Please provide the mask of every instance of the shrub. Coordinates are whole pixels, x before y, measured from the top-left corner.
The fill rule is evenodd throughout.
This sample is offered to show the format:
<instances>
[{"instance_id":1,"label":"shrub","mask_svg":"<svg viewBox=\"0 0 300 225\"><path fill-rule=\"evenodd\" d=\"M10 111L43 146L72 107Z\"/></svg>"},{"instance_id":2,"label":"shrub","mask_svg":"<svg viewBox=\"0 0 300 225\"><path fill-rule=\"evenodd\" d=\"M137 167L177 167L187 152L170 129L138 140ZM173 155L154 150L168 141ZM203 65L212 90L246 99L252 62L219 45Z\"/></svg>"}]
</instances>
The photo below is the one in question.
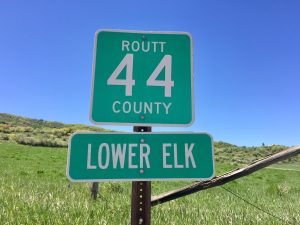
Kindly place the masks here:
<instances>
[{"instance_id":1,"label":"shrub","mask_svg":"<svg viewBox=\"0 0 300 225\"><path fill-rule=\"evenodd\" d=\"M6 124L0 124L0 132L5 133L10 133L10 126Z\"/></svg>"},{"instance_id":2,"label":"shrub","mask_svg":"<svg viewBox=\"0 0 300 225\"><path fill-rule=\"evenodd\" d=\"M42 137L43 136L35 137L27 137L23 135L19 135L21 136L17 136L16 141L17 143L27 145L35 146L52 147L65 147L67 146L67 142L62 141L56 138Z\"/></svg>"},{"instance_id":3,"label":"shrub","mask_svg":"<svg viewBox=\"0 0 300 225\"><path fill-rule=\"evenodd\" d=\"M7 141L9 140L9 135L8 134L0 133L0 140Z\"/></svg>"}]
</instances>

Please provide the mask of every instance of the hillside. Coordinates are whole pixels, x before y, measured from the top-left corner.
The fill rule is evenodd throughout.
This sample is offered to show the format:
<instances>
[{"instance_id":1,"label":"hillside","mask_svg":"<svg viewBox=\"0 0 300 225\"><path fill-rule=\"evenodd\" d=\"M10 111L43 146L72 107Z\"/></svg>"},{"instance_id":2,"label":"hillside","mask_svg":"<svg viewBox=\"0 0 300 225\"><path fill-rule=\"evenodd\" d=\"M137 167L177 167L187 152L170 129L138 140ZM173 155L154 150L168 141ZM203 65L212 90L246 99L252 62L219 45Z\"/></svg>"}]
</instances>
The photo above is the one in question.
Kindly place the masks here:
<instances>
[{"instance_id":1,"label":"hillside","mask_svg":"<svg viewBox=\"0 0 300 225\"><path fill-rule=\"evenodd\" d=\"M87 224L107 224L111 225L130 224L130 208L131 182L101 182L97 201L90 201L90 183L73 183L68 181L65 174L67 158L66 148L35 147L6 142L0 143L0 224L36 224L53 225L72 224L76 225ZM152 224L159 225L172 224L177 225L216 224L221 225L234 224L238 225L247 224L279 225L286 224L300 224L300 166L287 169L268 168L261 170L251 175L226 184L222 187L217 187L156 206L151 209L152 219ZM151 194L156 195L179 188L192 183L187 181L152 181ZM216 163L216 174L220 175L237 167L223 163ZM275 218L246 203L231 193L235 193L265 211L274 214L282 220ZM283 168L290 164L279 165Z\"/></svg>"},{"instance_id":2,"label":"hillside","mask_svg":"<svg viewBox=\"0 0 300 225\"><path fill-rule=\"evenodd\" d=\"M13 115L4 113L0 113L0 141L5 141L28 145L36 146L59 147L66 147L67 145L69 136L76 131L85 131L106 132L110 131L102 128L78 124L66 124L58 122L53 122L47 121L40 119L32 119Z\"/></svg>"},{"instance_id":3,"label":"hillside","mask_svg":"<svg viewBox=\"0 0 300 225\"><path fill-rule=\"evenodd\" d=\"M288 148L289 147L281 145L261 146L255 146L249 147L232 145L227 143L221 142L215 142L215 158L216 162L221 163L228 163L235 166L242 165L250 164L258 160L259 159L264 158ZM286 160L279 163L300 163L300 157L298 154L298 156L290 158Z\"/></svg>"},{"instance_id":4,"label":"hillside","mask_svg":"<svg viewBox=\"0 0 300 225\"><path fill-rule=\"evenodd\" d=\"M0 213L0 224L129 224L130 217L131 182L101 182L100 191L96 201L90 201L90 184L85 182L81 183L75 183L68 181L65 174L67 158L66 149L67 141L71 133L80 130L101 131L107 132L107 130L86 125L68 124L31 119L7 114L0 114L0 202L0 209L6 209ZM257 224L299 224L300 220L299 208L300 204L300 159L299 155L290 159L288 163L274 165L250 175L226 184L221 187L214 188L153 207L151 211L151 219L153 224ZM223 174L263 157L287 148L279 145L252 147L238 146L220 141L214 143L215 149L215 165L216 175ZM179 188L190 183L186 181L172 181L168 182L155 181L151 183L151 195L156 195ZM53 147L60 145L64 148Z\"/></svg>"},{"instance_id":5,"label":"hillside","mask_svg":"<svg viewBox=\"0 0 300 225\"><path fill-rule=\"evenodd\" d=\"M0 142L11 142L25 145L51 147L67 147L69 138L71 134L77 131L111 132L111 131L96 127L78 124L63 124L65 123L47 121L40 119L33 119L2 113L0 113ZM215 158L216 162L227 163L237 166L237 165L248 164L259 159L275 153L287 148L286 146L279 145L251 147L239 146L220 141L214 143L215 151ZM290 162L300 162L300 156L294 157L288 160Z\"/></svg>"}]
</instances>

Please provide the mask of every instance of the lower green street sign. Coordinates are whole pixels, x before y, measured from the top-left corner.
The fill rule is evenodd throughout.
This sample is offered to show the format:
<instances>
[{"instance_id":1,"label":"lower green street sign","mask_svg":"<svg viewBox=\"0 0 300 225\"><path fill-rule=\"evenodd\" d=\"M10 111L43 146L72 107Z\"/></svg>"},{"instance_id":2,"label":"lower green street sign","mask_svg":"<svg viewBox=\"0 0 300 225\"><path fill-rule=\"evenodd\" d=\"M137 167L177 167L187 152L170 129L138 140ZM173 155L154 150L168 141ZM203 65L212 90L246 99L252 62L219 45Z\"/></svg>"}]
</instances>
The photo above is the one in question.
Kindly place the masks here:
<instances>
[{"instance_id":1,"label":"lower green street sign","mask_svg":"<svg viewBox=\"0 0 300 225\"><path fill-rule=\"evenodd\" d=\"M213 142L211 136L205 133L74 133L69 140L67 175L70 180L75 182L98 181L129 181L140 180L144 181L159 180L206 180L211 179L214 175Z\"/></svg>"}]
</instances>

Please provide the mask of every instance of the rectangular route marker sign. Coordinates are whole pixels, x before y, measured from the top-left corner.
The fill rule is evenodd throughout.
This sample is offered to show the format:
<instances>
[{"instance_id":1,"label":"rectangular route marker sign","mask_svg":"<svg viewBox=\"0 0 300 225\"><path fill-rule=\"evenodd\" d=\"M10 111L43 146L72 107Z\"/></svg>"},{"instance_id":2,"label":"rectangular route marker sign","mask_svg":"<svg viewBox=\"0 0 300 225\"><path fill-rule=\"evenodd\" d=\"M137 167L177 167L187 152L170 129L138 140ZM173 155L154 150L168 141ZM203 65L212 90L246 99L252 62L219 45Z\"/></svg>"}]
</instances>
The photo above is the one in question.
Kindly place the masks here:
<instances>
[{"instance_id":1,"label":"rectangular route marker sign","mask_svg":"<svg viewBox=\"0 0 300 225\"><path fill-rule=\"evenodd\" d=\"M123 181L128 180L132 181L137 180L145 181L158 180L210 180L214 175L213 142L211 136L205 133L74 133L69 141L67 175L70 180L76 182L84 182L89 181L93 182L100 181Z\"/></svg>"},{"instance_id":2,"label":"rectangular route marker sign","mask_svg":"<svg viewBox=\"0 0 300 225\"><path fill-rule=\"evenodd\" d=\"M150 32L111 30L100 30L95 35L93 75L90 116L90 121L95 124L123 125L140 126L188 126L192 124L194 120L193 79L193 50L191 37L188 33L180 32Z\"/></svg>"}]
</instances>

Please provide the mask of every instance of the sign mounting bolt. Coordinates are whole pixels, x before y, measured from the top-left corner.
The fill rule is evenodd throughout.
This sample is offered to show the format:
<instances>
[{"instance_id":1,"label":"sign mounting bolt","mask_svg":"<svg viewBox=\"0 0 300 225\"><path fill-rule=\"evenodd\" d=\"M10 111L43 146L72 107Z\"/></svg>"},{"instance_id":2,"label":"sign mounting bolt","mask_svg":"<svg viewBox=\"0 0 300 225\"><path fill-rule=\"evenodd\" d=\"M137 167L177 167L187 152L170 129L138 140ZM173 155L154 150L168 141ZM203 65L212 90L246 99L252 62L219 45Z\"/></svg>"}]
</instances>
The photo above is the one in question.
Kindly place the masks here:
<instances>
[{"instance_id":1,"label":"sign mounting bolt","mask_svg":"<svg viewBox=\"0 0 300 225\"><path fill-rule=\"evenodd\" d=\"M143 224L143 219L141 217L139 220L139 224Z\"/></svg>"},{"instance_id":2,"label":"sign mounting bolt","mask_svg":"<svg viewBox=\"0 0 300 225\"><path fill-rule=\"evenodd\" d=\"M145 118L145 116L141 115L140 118L142 120L146 119Z\"/></svg>"},{"instance_id":3,"label":"sign mounting bolt","mask_svg":"<svg viewBox=\"0 0 300 225\"><path fill-rule=\"evenodd\" d=\"M142 168L140 171L140 174L143 174L144 172L144 170Z\"/></svg>"}]
</instances>

